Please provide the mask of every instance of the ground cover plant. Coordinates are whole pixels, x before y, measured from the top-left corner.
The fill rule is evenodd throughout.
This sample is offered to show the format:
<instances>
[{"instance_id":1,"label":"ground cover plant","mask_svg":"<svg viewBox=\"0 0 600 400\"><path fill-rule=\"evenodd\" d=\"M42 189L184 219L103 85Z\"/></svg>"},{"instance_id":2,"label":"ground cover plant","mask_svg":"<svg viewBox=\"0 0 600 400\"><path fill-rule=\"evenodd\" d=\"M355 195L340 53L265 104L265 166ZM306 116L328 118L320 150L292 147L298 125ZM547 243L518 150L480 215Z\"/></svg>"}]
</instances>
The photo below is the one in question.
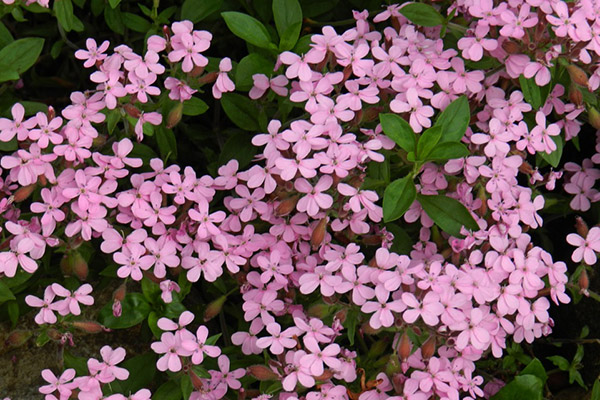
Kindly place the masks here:
<instances>
[{"instance_id":1,"label":"ground cover plant","mask_svg":"<svg viewBox=\"0 0 600 400\"><path fill-rule=\"evenodd\" d=\"M0 31L0 168L0 317L5 331L2 351L8 368L0 377L0 395L10 398L81 399L361 399L543 399L577 386L599 400L597 351L595 266L600 248L599 205L600 119L596 94L600 84L600 6L593 0L430 1L397 3L280 0L243 2L203 0L137 2L92 0L3 1ZM12 381L22 348L34 353L50 349L52 357L34 364L30 383Z\"/></svg>"}]
</instances>

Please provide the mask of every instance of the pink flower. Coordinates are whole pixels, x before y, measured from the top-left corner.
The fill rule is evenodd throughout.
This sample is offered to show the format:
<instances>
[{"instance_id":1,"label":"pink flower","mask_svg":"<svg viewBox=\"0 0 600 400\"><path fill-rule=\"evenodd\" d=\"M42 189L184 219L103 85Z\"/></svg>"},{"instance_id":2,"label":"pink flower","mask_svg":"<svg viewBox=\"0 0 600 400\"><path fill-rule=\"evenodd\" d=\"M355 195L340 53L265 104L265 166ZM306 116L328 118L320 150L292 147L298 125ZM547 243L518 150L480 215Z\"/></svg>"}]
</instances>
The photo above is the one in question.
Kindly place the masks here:
<instances>
[{"instance_id":1,"label":"pink flower","mask_svg":"<svg viewBox=\"0 0 600 400\"><path fill-rule=\"evenodd\" d=\"M57 310L56 304L51 304L55 297L55 294L51 286L47 286L44 292L44 296L43 300L36 297L32 295L27 295L25 298L25 302L31 307L41 308L39 312L35 317L35 321L39 326L46 323L53 324L57 322L57 317L55 316L53 311Z\"/></svg>"},{"instance_id":2,"label":"pink flower","mask_svg":"<svg viewBox=\"0 0 600 400\"><path fill-rule=\"evenodd\" d=\"M406 306L402 300L395 300L388 302L390 293L381 286L377 286L375 290L377 301L368 301L361 306L361 311L365 313L374 313L371 317L369 323L373 329L378 329L382 327L389 327L393 325L394 321L394 317L392 311L399 313L405 310Z\"/></svg>"},{"instance_id":3,"label":"pink flower","mask_svg":"<svg viewBox=\"0 0 600 400\"><path fill-rule=\"evenodd\" d=\"M58 390L61 399L63 398L68 399L76 386L73 382L69 383L75 376L76 372L72 367L63 371L63 373L58 377L49 369L45 369L40 372L45 381L49 383L49 385L44 385L39 388L40 393L48 395Z\"/></svg>"},{"instance_id":4,"label":"pink flower","mask_svg":"<svg viewBox=\"0 0 600 400\"><path fill-rule=\"evenodd\" d=\"M227 74L232 69L232 65L231 61L227 56L220 61L219 66L219 72L215 83L212 88L213 98L220 99L223 93L227 92L231 92L235 90L235 83L231 80Z\"/></svg>"},{"instance_id":5,"label":"pink flower","mask_svg":"<svg viewBox=\"0 0 600 400\"><path fill-rule=\"evenodd\" d=\"M181 348L181 342L179 337L170 332L163 332L159 342L154 342L150 345L153 351L159 354L164 354L157 362L156 366L159 371L164 371L168 370L172 372L179 372L182 368L182 364L179 355L190 355L187 351Z\"/></svg>"},{"instance_id":6,"label":"pink flower","mask_svg":"<svg viewBox=\"0 0 600 400\"><path fill-rule=\"evenodd\" d=\"M334 343L327 346L322 350L320 348L317 341L311 338L306 338L304 342L306 349L311 352L303 356L300 360L300 366L305 368L314 376L319 376L323 374L324 370L324 364L333 369L338 369L341 364L340 360L338 360L337 356L340 352L340 346Z\"/></svg>"},{"instance_id":7,"label":"pink flower","mask_svg":"<svg viewBox=\"0 0 600 400\"><path fill-rule=\"evenodd\" d=\"M207 339L208 335L208 330L205 326L201 325L197 330L195 340L183 340L181 345L183 349L192 352L191 357L192 363L197 364L201 364L203 360L205 354L211 358L217 357L221 354L221 350L216 346L206 344Z\"/></svg>"},{"instance_id":8,"label":"pink flower","mask_svg":"<svg viewBox=\"0 0 600 400\"><path fill-rule=\"evenodd\" d=\"M66 298L55 303L53 303L60 315L66 315L70 313L74 315L81 315L81 310L79 304L90 305L94 304L94 298L88 294L92 292L92 286L89 284L85 284L81 286L73 292L68 290L58 283L52 284L52 289L56 295Z\"/></svg>"},{"instance_id":9,"label":"pink flower","mask_svg":"<svg viewBox=\"0 0 600 400\"><path fill-rule=\"evenodd\" d=\"M36 120L33 118L24 121L25 108L19 103L15 103L11 109L12 121L5 118L0 118L0 141L8 142L16 136L19 141L25 140L29 134L29 129L36 125Z\"/></svg>"},{"instance_id":10,"label":"pink flower","mask_svg":"<svg viewBox=\"0 0 600 400\"><path fill-rule=\"evenodd\" d=\"M305 212L312 217L316 216L321 209L326 210L330 208L333 203L333 199L330 195L323 193L331 187L333 183L333 179L328 175L322 176L314 187L304 178L300 178L295 181L294 187L298 192L307 194L298 201L297 206L298 211Z\"/></svg>"},{"instance_id":11,"label":"pink flower","mask_svg":"<svg viewBox=\"0 0 600 400\"><path fill-rule=\"evenodd\" d=\"M272 335L265 337L259 338L256 343L257 346L263 349L268 347L271 353L277 355L282 354L285 348L291 349L295 347L297 343L293 336L298 334L298 329L294 327L288 328L282 332L281 327L278 323L274 322L266 325L266 329Z\"/></svg>"},{"instance_id":12,"label":"pink flower","mask_svg":"<svg viewBox=\"0 0 600 400\"><path fill-rule=\"evenodd\" d=\"M585 239L579 235L574 233L568 234L566 240L570 244L578 248L572 253L572 260L575 262L581 262L582 260L588 265L592 266L596 263L597 259L596 253L600 253L600 227L592 227L589 231Z\"/></svg>"},{"instance_id":13,"label":"pink flower","mask_svg":"<svg viewBox=\"0 0 600 400\"><path fill-rule=\"evenodd\" d=\"M429 118L434 115L433 108L429 106L424 106L418 96L416 89L412 88L408 88L405 95L399 94L396 97L390 104L390 109L397 113L410 112L410 125L416 133L420 133L424 127L427 128L431 127L431 122Z\"/></svg>"},{"instance_id":14,"label":"pink flower","mask_svg":"<svg viewBox=\"0 0 600 400\"><path fill-rule=\"evenodd\" d=\"M106 59L107 55L103 53L109 48L109 43L106 39L98 48L95 40L89 37L86 41L87 52L86 50L77 50L75 53L75 57L81 60L85 60L84 67L89 68L91 67L99 61Z\"/></svg>"}]
</instances>

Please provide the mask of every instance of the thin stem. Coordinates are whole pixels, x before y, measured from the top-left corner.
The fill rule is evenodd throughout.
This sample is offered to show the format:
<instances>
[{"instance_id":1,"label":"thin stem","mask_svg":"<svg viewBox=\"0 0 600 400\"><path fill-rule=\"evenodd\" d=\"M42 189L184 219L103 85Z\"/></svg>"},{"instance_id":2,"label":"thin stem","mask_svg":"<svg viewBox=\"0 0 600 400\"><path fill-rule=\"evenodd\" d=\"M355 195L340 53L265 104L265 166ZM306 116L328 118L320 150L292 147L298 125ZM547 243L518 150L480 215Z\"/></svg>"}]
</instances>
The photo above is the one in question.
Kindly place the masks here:
<instances>
[{"instance_id":1,"label":"thin stem","mask_svg":"<svg viewBox=\"0 0 600 400\"><path fill-rule=\"evenodd\" d=\"M76 45L67 38L66 33L60 24L57 24L59 33L63 41L71 48L75 50L79 50L79 46Z\"/></svg>"}]
</instances>

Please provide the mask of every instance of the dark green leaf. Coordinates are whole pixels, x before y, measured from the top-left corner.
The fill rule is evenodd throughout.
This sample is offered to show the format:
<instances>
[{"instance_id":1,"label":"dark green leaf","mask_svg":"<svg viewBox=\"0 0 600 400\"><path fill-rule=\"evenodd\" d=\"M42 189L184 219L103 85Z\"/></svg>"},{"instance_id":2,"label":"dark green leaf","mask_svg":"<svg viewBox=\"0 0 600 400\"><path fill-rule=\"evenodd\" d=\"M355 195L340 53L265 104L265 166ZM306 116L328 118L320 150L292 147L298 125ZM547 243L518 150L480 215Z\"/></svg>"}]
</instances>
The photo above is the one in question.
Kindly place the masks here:
<instances>
[{"instance_id":1,"label":"dark green leaf","mask_svg":"<svg viewBox=\"0 0 600 400\"><path fill-rule=\"evenodd\" d=\"M413 248L413 240L407 233L403 228L396 224L386 224L386 230L394 235L394 239L390 250L396 253L408 255Z\"/></svg>"},{"instance_id":2,"label":"dark green leaf","mask_svg":"<svg viewBox=\"0 0 600 400\"><path fill-rule=\"evenodd\" d=\"M251 53L240 60L237 66L235 76L235 81L236 89L243 90L250 90L253 85L253 75L261 73L270 77L273 71L274 63L261 55L257 53Z\"/></svg>"},{"instance_id":3,"label":"dark green leaf","mask_svg":"<svg viewBox=\"0 0 600 400\"><path fill-rule=\"evenodd\" d=\"M390 183L385 190L383 204L383 214L385 223L401 218L414 201L417 194L415 185L412 176L408 175L403 178L398 179Z\"/></svg>"},{"instance_id":4,"label":"dark green leaf","mask_svg":"<svg viewBox=\"0 0 600 400\"><path fill-rule=\"evenodd\" d=\"M219 333L212 336L208 337L205 343L205 344L210 345L215 345L217 341L222 335L223 334Z\"/></svg>"},{"instance_id":5,"label":"dark green leaf","mask_svg":"<svg viewBox=\"0 0 600 400\"><path fill-rule=\"evenodd\" d=\"M431 27L441 25L445 23L444 17L434 8L430 5L422 3L408 3L400 8L399 12L413 23L422 26Z\"/></svg>"},{"instance_id":6,"label":"dark green leaf","mask_svg":"<svg viewBox=\"0 0 600 400\"><path fill-rule=\"evenodd\" d=\"M461 143L453 142L448 142L444 143L438 143L438 145L433 148L427 157L427 160L442 161L453 159L462 158L468 156L470 153L466 146Z\"/></svg>"},{"instance_id":7,"label":"dark green leaf","mask_svg":"<svg viewBox=\"0 0 600 400\"><path fill-rule=\"evenodd\" d=\"M541 379L534 375L520 375L515 377L513 381L510 382L505 386L495 395L490 399L495 400L541 400L543 397L543 391L544 385Z\"/></svg>"},{"instance_id":8,"label":"dark green leaf","mask_svg":"<svg viewBox=\"0 0 600 400\"><path fill-rule=\"evenodd\" d=\"M12 34L10 32L2 22L0 22L0 48L2 48L14 41Z\"/></svg>"},{"instance_id":9,"label":"dark green leaf","mask_svg":"<svg viewBox=\"0 0 600 400\"><path fill-rule=\"evenodd\" d=\"M232 159L236 159L239 164L239 168L243 168L248 165L249 165L257 151L257 147L251 144L251 137L249 134L242 132L238 132L230 137L225 143L219 158L219 165L223 165Z\"/></svg>"},{"instance_id":10,"label":"dark green leaf","mask_svg":"<svg viewBox=\"0 0 600 400\"><path fill-rule=\"evenodd\" d=\"M202 100L196 97L192 97L191 99L184 102L183 107L183 114L189 116L195 116L200 115L206 112L209 108L207 104Z\"/></svg>"},{"instance_id":11,"label":"dark green leaf","mask_svg":"<svg viewBox=\"0 0 600 400\"><path fill-rule=\"evenodd\" d=\"M272 8L276 27L280 37L280 51L289 50L293 48L299 37L302 24L302 10L298 1L299 0L273 0Z\"/></svg>"},{"instance_id":12,"label":"dark green leaf","mask_svg":"<svg viewBox=\"0 0 600 400\"><path fill-rule=\"evenodd\" d=\"M91 9L93 15L97 17L98 16L103 12L105 6L105 2L102 0L92 0L90 5Z\"/></svg>"},{"instance_id":13,"label":"dark green leaf","mask_svg":"<svg viewBox=\"0 0 600 400\"><path fill-rule=\"evenodd\" d=\"M11 300L4 304L6 308L9 318L11 322L11 329L14 329L16 327L20 313L19 306L17 301Z\"/></svg>"},{"instance_id":14,"label":"dark green leaf","mask_svg":"<svg viewBox=\"0 0 600 400\"><path fill-rule=\"evenodd\" d=\"M147 319L147 323L155 338L159 339L160 338L162 334L162 330L158 327L157 323L159 318L158 314L154 311L151 311L148 316Z\"/></svg>"},{"instance_id":15,"label":"dark green leaf","mask_svg":"<svg viewBox=\"0 0 600 400\"><path fill-rule=\"evenodd\" d=\"M590 400L600 400L600 379L596 379L593 386L591 394Z\"/></svg>"},{"instance_id":16,"label":"dark green leaf","mask_svg":"<svg viewBox=\"0 0 600 400\"><path fill-rule=\"evenodd\" d=\"M529 104L533 107L534 111L537 110L543 106L550 91L551 84L546 85L542 87L538 86L535 82L534 78L525 78L523 74L519 76L519 81L524 98Z\"/></svg>"},{"instance_id":17,"label":"dark green leaf","mask_svg":"<svg viewBox=\"0 0 600 400\"><path fill-rule=\"evenodd\" d=\"M416 136L408 122L396 114L389 113L387 114L380 114L380 120L383 132L403 149L407 151L415 151Z\"/></svg>"},{"instance_id":18,"label":"dark green leaf","mask_svg":"<svg viewBox=\"0 0 600 400\"><path fill-rule=\"evenodd\" d=\"M258 47L275 50L276 46L271 42L271 38L265 26L258 20L246 14L231 11L229 12L224 12L221 14L230 30L237 36L245 40L245 41Z\"/></svg>"},{"instance_id":19,"label":"dark green leaf","mask_svg":"<svg viewBox=\"0 0 600 400\"><path fill-rule=\"evenodd\" d=\"M159 387L157 391L152 395L152 400L181 400L182 398L181 387L171 380L165 383Z\"/></svg>"},{"instance_id":20,"label":"dark green leaf","mask_svg":"<svg viewBox=\"0 0 600 400\"><path fill-rule=\"evenodd\" d=\"M119 4L120 4L121 0L108 0L108 2L111 8L115 9Z\"/></svg>"},{"instance_id":21,"label":"dark green leaf","mask_svg":"<svg viewBox=\"0 0 600 400\"><path fill-rule=\"evenodd\" d=\"M58 40L56 41L55 41L51 48L50 53L53 59L57 59L59 57L62 50L64 46L64 41L62 40Z\"/></svg>"},{"instance_id":22,"label":"dark green leaf","mask_svg":"<svg viewBox=\"0 0 600 400\"><path fill-rule=\"evenodd\" d=\"M562 156L564 144L561 135L553 136L551 138L557 146L556 150L549 154L545 152L538 152L539 155L549 164L555 168L559 165Z\"/></svg>"},{"instance_id":23,"label":"dark green leaf","mask_svg":"<svg viewBox=\"0 0 600 400\"><path fill-rule=\"evenodd\" d=\"M0 82L4 82L10 80L15 80L19 78L19 75L29 69L36 61L42 50L44 43L44 39L40 38L29 37L17 40L9 44L0 50Z\"/></svg>"},{"instance_id":24,"label":"dark green leaf","mask_svg":"<svg viewBox=\"0 0 600 400\"><path fill-rule=\"evenodd\" d=\"M0 281L0 304L10 300L15 300L15 298L12 292L8 286L1 280Z\"/></svg>"},{"instance_id":25,"label":"dark green leaf","mask_svg":"<svg viewBox=\"0 0 600 400\"><path fill-rule=\"evenodd\" d=\"M119 318L114 316L112 310L112 302L105 305L100 311L98 316L99 322L108 328L113 329L123 329L132 327L142 322L150 312L150 306L141 293L128 293L121 303L122 309L122 314Z\"/></svg>"},{"instance_id":26,"label":"dark green leaf","mask_svg":"<svg viewBox=\"0 0 600 400\"><path fill-rule=\"evenodd\" d=\"M418 140L417 146L416 159L423 161L429 159L429 155L438 143L441 137L442 133L442 126L433 126L422 133Z\"/></svg>"},{"instance_id":27,"label":"dark green leaf","mask_svg":"<svg viewBox=\"0 0 600 400\"><path fill-rule=\"evenodd\" d=\"M194 389L189 375L183 375L180 382L181 390L184 399L190 399L191 394Z\"/></svg>"},{"instance_id":28,"label":"dark green leaf","mask_svg":"<svg viewBox=\"0 0 600 400\"><path fill-rule=\"evenodd\" d=\"M351 346L354 346L356 328L358 324L359 310L352 307L347 310L346 318L343 325L347 330L347 336Z\"/></svg>"},{"instance_id":29,"label":"dark green leaf","mask_svg":"<svg viewBox=\"0 0 600 400\"><path fill-rule=\"evenodd\" d=\"M125 11L122 15L124 25L128 28L136 32L145 33L151 29L151 23L144 18L136 14L130 13Z\"/></svg>"},{"instance_id":30,"label":"dark green leaf","mask_svg":"<svg viewBox=\"0 0 600 400\"><path fill-rule=\"evenodd\" d=\"M155 365L157 357L155 353L151 352L147 352L127 360L121 364L119 366L127 369L130 373L127 380L120 382L121 386L121 391L124 393L135 392L145 387L150 386L156 373L156 368L149 368L149 366Z\"/></svg>"},{"instance_id":31,"label":"dark green leaf","mask_svg":"<svg viewBox=\"0 0 600 400\"><path fill-rule=\"evenodd\" d=\"M117 124L121 119L121 113L119 109L116 109L108 111L106 119L107 128L109 134L112 134Z\"/></svg>"},{"instance_id":32,"label":"dark green leaf","mask_svg":"<svg viewBox=\"0 0 600 400\"><path fill-rule=\"evenodd\" d=\"M163 126L156 126L156 138L159 149L160 154L164 161L177 158L177 144L175 136L172 129L168 129Z\"/></svg>"},{"instance_id":33,"label":"dark green leaf","mask_svg":"<svg viewBox=\"0 0 600 400\"><path fill-rule=\"evenodd\" d=\"M462 237L460 231L463 226L467 229L474 231L480 230L478 225L464 205L458 201L445 195L423 195L419 194L417 198L427 215L443 230L453 236L458 237Z\"/></svg>"},{"instance_id":34,"label":"dark green leaf","mask_svg":"<svg viewBox=\"0 0 600 400\"><path fill-rule=\"evenodd\" d=\"M104 7L104 13L105 21L110 29L114 32L123 35L125 31L125 27L120 9L118 8Z\"/></svg>"},{"instance_id":35,"label":"dark green leaf","mask_svg":"<svg viewBox=\"0 0 600 400\"><path fill-rule=\"evenodd\" d=\"M182 6L181 11L181 20L189 20L194 23L198 23L221 8L223 0L185 0Z\"/></svg>"},{"instance_id":36,"label":"dark green leaf","mask_svg":"<svg viewBox=\"0 0 600 400\"><path fill-rule=\"evenodd\" d=\"M548 377L545 369L542 364L540 360L535 357L518 375L533 375L539 378L545 386L546 381Z\"/></svg>"},{"instance_id":37,"label":"dark green leaf","mask_svg":"<svg viewBox=\"0 0 600 400\"><path fill-rule=\"evenodd\" d=\"M254 102L247 97L234 93L224 93L221 99L221 104L225 112L232 122L236 124L240 128L249 131L257 131L259 128L258 122L256 118L258 111Z\"/></svg>"},{"instance_id":38,"label":"dark green leaf","mask_svg":"<svg viewBox=\"0 0 600 400\"><path fill-rule=\"evenodd\" d=\"M18 149L18 142L16 137L12 137L14 138L7 142L4 142L0 141L0 151L10 152L15 151Z\"/></svg>"},{"instance_id":39,"label":"dark green leaf","mask_svg":"<svg viewBox=\"0 0 600 400\"><path fill-rule=\"evenodd\" d=\"M76 370L77 375L82 376L86 375L89 373L87 365L87 358L75 356L68 351L64 350L63 356L64 364L65 368L72 368Z\"/></svg>"},{"instance_id":40,"label":"dark green leaf","mask_svg":"<svg viewBox=\"0 0 600 400\"><path fill-rule=\"evenodd\" d=\"M55 0L54 2L53 9L60 24L66 32L70 32L73 27L73 16L74 18L73 10L73 6L71 0Z\"/></svg>"},{"instance_id":41,"label":"dark green leaf","mask_svg":"<svg viewBox=\"0 0 600 400\"><path fill-rule=\"evenodd\" d=\"M449 142L459 142L465 133L470 121L471 115L468 101L466 96L461 96L447 106L437 119L435 125L441 125L443 128L440 143Z\"/></svg>"}]
</instances>

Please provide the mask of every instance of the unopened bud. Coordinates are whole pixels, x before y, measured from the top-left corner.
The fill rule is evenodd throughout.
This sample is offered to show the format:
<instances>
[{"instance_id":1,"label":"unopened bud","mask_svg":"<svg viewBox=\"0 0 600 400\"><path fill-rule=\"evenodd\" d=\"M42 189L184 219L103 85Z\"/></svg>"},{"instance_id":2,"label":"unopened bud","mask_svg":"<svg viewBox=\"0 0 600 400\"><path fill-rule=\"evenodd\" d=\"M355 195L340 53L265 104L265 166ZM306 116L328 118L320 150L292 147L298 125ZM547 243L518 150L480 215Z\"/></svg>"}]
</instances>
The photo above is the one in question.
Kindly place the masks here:
<instances>
[{"instance_id":1,"label":"unopened bud","mask_svg":"<svg viewBox=\"0 0 600 400\"><path fill-rule=\"evenodd\" d=\"M347 309L345 308L339 311L335 314L335 318L341 322L339 323L344 323L346 319L347 315Z\"/></svg>"},{"instance_id":2,"label":"unopened bud","mask_svg":"<svg viewBox=\"0 0 600 400\"><path fill-rule=\"evenodd\" d=\"M215 82L218 76L218 72L210 72L205 75L199 78L198 81L201 85L207 84Z\"/></svg>"},{"instance_id":3,"label":"unopened bud","mask_svg":"<svg viewBox=\"0 0 600 400\"><path fill-rule=\"evenodd\" d=\"M113 316L117 318L119 318L122 314L122 306L120 301L118 300L114 300L113 303L112 308Z\"/></svg>"},{"instance_id":4,"label":"unopened bud","mask_svg":"<svg viewBox=\"0 0 600 400\"><path fill-rule=\"evenodd\" d=\"M21 346L27 342L32 335L31 331L21 330L16 330L11 332L8 336L5 341L5 345L12 348Z\"/></svg>"},{"instance_id":5,"label":"unopened bud","mask_svg":"<svg viewBox=\"0 0 600 400\"><path fill-rule=\"evenodd\" d=\"M316 376L313 378L317 381L326 381L330 379L333 375L332 371L328 369L326 369L320 376Z\"/></svg>"},{"instance_id":6,"label":"unopened bud","mask_svg":"<svg viewBox=\"0 0 600 400\"><path fill-rule=\"evenodd\" d=\"M190 377L192 384L195 390L202 390L203 386L202 380L196 374L191 367L190 369L189 367L188 373Z\"/></svg>"},{"instance_id":7,"label":"unopened bud","mask_svg":"<svg viewBox=\"0 0 600 400\"><path fill-rule=\"evenodd\" d=\"M591 125L596 129L600 129L600 112L596 109L594 107L590 107L588 110L588 117L590 125Z\"/></svg>"},{"instance_id":8,"label":"unopened bud","mask_svg":"<svg viewBox=\"0 0 600 400\"><path fill-rule=\"evenodd\" d=\"M94 334L106 331L106 328L100 324L96 322L92 321L74 321L73 323L72 321L72 326L85 332Z\"/></svg>"},{"instance_id":9,"label":"unopened bud","mask_svg":"<svg viewBox=\"0 0 600 400\"><path fill-rule=\"evenodd\" d=\"M577 106L581 106L583 103L583 95L581 91L577 86L572 84L569 89L569 101Z\"/></svg>"},{"instance_id":10,"label":"unopened bud","mask_svg":"<svg viewBox=\"0 0 600 400\"><path fill-rule=\"evenodd\" d=\"M55 118L56 117L56 113L55 109L51 106L48 106L47 115L48 120L51 120Z\"/></svg>"},{"instance_id":11,"label":"unopened bud","mask_svg":"<svg viewBox=\"0 0 600 400\"><path fill-rule=\"evenodd\" d=\"M377 334L380 330L381 329L375 329L368 323L370 322L366 322L361 326L361 330L367 335L373 335Z\"/></svg>"},{"instance_id":12,"label":"unopened bud","mask_svg":"<svg viewBox=\"0 0 600 400\"><path fill-rule=\"evenodd\" d=\"M89 270L88 264L83 257L80 252L76 251L72 251L71 255L73 259L73 272L79 279L79 280L83 281L87 278Z\"/></svg>"},{"instance_id":13,"label":"unopened bud","mask_svg":"<svg viewBox=\"0 0 600 400\"><path fill-rule=\"evenodd\" d=\"M254 365L247 368L248 374L252 376L256 379L260 381L278 380L281 378L269 368L263 365Z\"/></svg>"},{"instance_id":14,"label":"unopened bud","mask_svg":"<svg viewBox=\"0 0 600 400\"><path fill-rule=\"evenodd\" d=\"M400 372L401 370L401 366L400 362L396 356L395 355L391 355L388 360L386 364L386 368L385 371L388 376L392 376L396 373Z\"/></svg>"},{"instance_id":15,"label":"unopened bud","mask_svg":"<svg viewBox=\"0 0 600 400\"><path fill-rule=\"evenodd\" d=\"M224 295L209 303L204 313L204 322L207 322L213 318L220 313L227 298L225 295Z\"/></svg>"},{"instance_id":16,"label":"unopened bud","mask_svg":"<svg viewBox=\"0 0 600 400\"><path fill-rule=\"evenodd\" d=\"M431 358L434 354L436 350L436 337L432 334L421 347L421 354L423 359L427 359Z\"/></svg>"},{"instance_id":17,"label":"unopened bud","mask_svg":"<svg viewBox=\"0 0 600 400\"><path fill-rule=\"evenodd\" d=\"M587 225L585 221L579 216L577 216L576 219L575 227L579 235L584 238L588 238L587 237L589 230Z\"/></svg>"},{"instance_id":18,"label":"unopened bud","mask_svg":"<svg viewBox=\"0 0 600 400\"><path fill-rule=\"evenodd\" d=\"M105 145L107 141L107 137L105 135L99 134L98 136L93 139L92 143L93 147L101 147Z\"/></svg>"},{"instance_id":19,"label":"unopened bud","mask_svg":"<svg viewBox=\"0 0 600 400\"><path fill-rule=\"evenodd\" d=\"M575 65L571 64L566 67L567 71L568 72L572 82L578 85L586 87L588 86L588 78L585 72L579 67Z\"/></svg>"},{"instance_id":20,"label":"unopened bud","mask_svg":"<svg viewBox=\"0 0 600 400\"><path fill-rule=\"evenodd\" d=\"M409 336L405 331L401 338L398 347L398 355L401 361L403 361L403 362L407 360L411 353L412 347L412 343Z\"/></svg>"},{"instance_id":21,"label":"unopened bud","mask_svg":"<svg viewBox=\"0 0 600 400\"><path fill-rule=\"evenodd\" d=\"M29 185L20 187L15 193L13 198L15 202L19 203L27 199L33 192L36 188L38 183L34 183Z\"/></svg>"},{"instance_id":22,"label":"unopened bud","mask_svg":"<svg viewBox=\"0 0 600 400\"><path fill-rule=\"evenodd\" d=\"M182 117L183 113L183 103L179 102L170 110L170 111L167 117L167 121L166 128L170 129L177 125L180 121Z\"/></svg>"},{"instance_id":23,"label":"unopened bud","mask_svg":"<svg viewBox=\"0 0 600 400\"><path fill-rule=\"evenodd\" d=\"M141 111L136 107L132 104L128 103L129 104L125 104L123 107L126 113L132 117L137 118L139 118L141 115Z\"/></svg>"},{"instance_id":24,"label":"unopened bud","mask_svg":"<svg viewBox=\"0 0 600 400\"><path fill-rule=\"evenodd\" d=\"M329 311L330 307L324 304L316 304L311 306L310 306L307 311L308 316L320 319L324 319L328 314L329 316Z\"/></svg>"},{"instance_id":25,"label":"unopened bud","mask_svg":"<svg viewBox=\"0 0 600 400\"><path fill-rule=\"evenodd\" d=\"M126 284L125 282L119 286L113 293L113 299L116 301L123 301L125 297L127 291L126 290Z\"/></svg>"},{"instance_id":26,"label":"unopened bud","mask_svg":"<svg viewBox=\"0 0 600 400\"><path fill-rule=\"evenodd\" d=\"M581 293L587 296L589 295L588 291L589 285L589 278L586 270L584 267L581 272L578 281L579 288Z\"/></svg>"},{"instance_id":27,"label":"unopened bud","mask_svg":"<svg viewBox=\"0 0 600 400\"><path fill-rule=\"evenodd\" d=\"M327 218L325 217L326 218L322 218L316 226L312 233L311 238L311 244L313 248L318 248L324 240L327 229Z\"/></svg>"},{"instance_id":28,"label":"unopened bud","mask_svg":"<svg viewBox=\"0 0 600 400\"><path fill-rule=\"evenodd\" d=\"M62 337L62 333L56 329L52 328L51 328L47 330L47 336L52 340L56 341L60 341Z\"/></svg>"},{"instance_id":29,"label":"unopened bud","mask_svg":"<svg viewBox=\"0 0 600 400\"><path fill-rule=\"evenodd\" d=\"M201 75L205 71L205 67L195 66L194 67L188 74L191 77L197 77Z\"/></svg>"},{"instance_id":30,"label":"unopened bud","mask_svg":"<svg viewBox=\"0 0 600 400\"><path fill-rule=\"evenodd\" d=\"M502 43L502 48L509 54L514 54L519 52L519 45L516 43L512 41L506 41Z\"/></svg>"},{"instance_id":31,"label":"unopened bud","mask_svg":"<svg viewBox=\"0 0 600 400\"><path fill-rule=\"evenodd\" d=\"M295 195L287 198L281 201L275 210L275 214L278 216L284 216L288 214L294 210L299 199L299 195Z\"/></svg>"}]
</instances>

